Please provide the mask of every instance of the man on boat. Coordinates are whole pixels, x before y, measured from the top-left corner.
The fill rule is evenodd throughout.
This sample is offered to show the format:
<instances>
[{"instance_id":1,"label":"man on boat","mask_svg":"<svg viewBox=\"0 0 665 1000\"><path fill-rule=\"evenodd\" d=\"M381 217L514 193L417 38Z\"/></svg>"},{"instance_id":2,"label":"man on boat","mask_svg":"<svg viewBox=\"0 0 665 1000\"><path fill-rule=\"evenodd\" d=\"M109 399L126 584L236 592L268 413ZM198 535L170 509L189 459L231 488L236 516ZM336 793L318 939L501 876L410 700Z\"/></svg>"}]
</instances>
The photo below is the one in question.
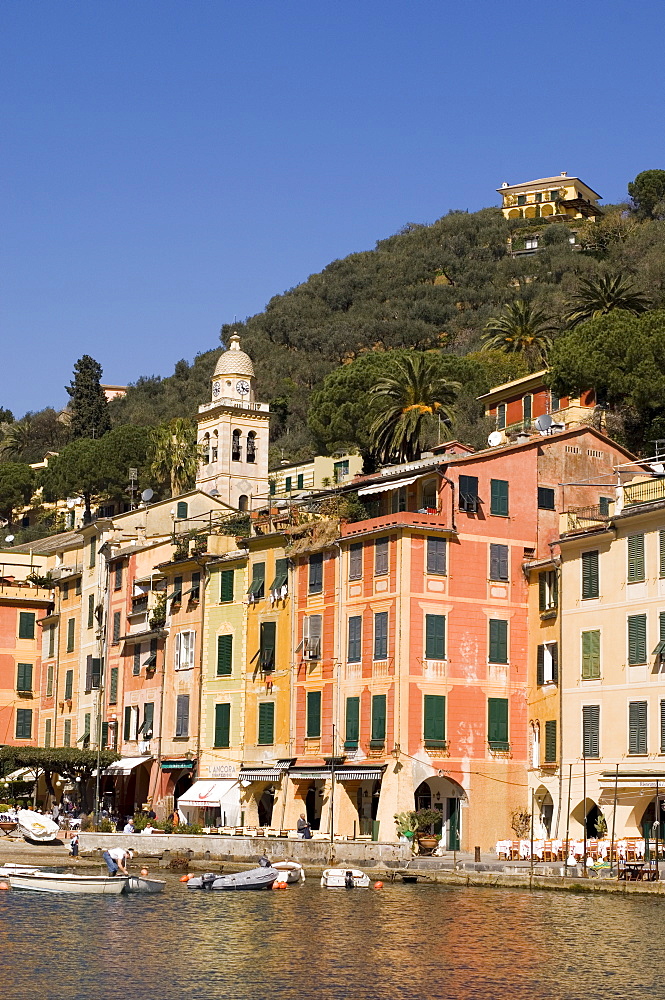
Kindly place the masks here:
<instances>
[{"instance_id":1,"label":"man on boat","mask_svg":"<svg viewBox=\"0 0 665 1000\"><path fill-rule=\"evenodd\" d=\"M102 852L102 856L107 866L110 876L116 876L119 870L125 876L130 875L125 864L134 857L134 850L130 848L126 850L119 847L108 850Z\"/></svg>"}]
</instances>

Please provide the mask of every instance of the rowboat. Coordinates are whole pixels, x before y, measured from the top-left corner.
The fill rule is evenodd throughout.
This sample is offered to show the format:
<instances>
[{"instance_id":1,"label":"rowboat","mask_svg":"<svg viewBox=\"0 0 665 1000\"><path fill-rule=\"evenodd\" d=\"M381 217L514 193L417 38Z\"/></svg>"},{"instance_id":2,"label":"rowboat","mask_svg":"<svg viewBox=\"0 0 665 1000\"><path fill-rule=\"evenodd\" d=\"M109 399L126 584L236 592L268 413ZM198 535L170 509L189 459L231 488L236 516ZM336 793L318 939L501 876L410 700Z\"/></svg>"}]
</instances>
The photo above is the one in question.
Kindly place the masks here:
<instances>
[{"instance_id":1,"label":"rowboat","mask_svg":"<svg viewBox=\"0 0 665 1000\"><path fill-rule=\"evenodd\" d=\"M164 888L166 883L162 880L153 879L142 876L136 876L130 875L127 882L127 892L132 893L160 893Z\"/></svg>"},{"instance_id":2,"label":"rowboat","mask_svg":"<svg viewBox=\"0 0 665 1000\"><path fill-rule=\"evenodd\" d=\"M0 878L6 878L12 874L34 874L40 872L37 868L18 865L14 863L6 863L0 867Z\"/></svg>"},{"instance_id":3,"label":"rowboat","mask_svg":"<svg viewBox=\"0 0 665 1000\"><path fill-rule=\"evenodd\" d=\"M365 873L358 869L340 868L332 868L324 870L321 880L321 885L325 887L340 887L345 888L368 887L370 883L369 876Z\"/></svg>"},{"instance_id":4,"label":"rowboat","mask_svg":"<svg viewBox=\"0 0 665 1000\"><path fill-rule=\"evenodd\" d=\"M219 875L215 873L207 873L201 876L190 878L187 884L188 888L207 890L250 890L271 889L273 884L279 877L279 872L273 867L260 867L246 871L225 875Z\"/></svg>"},{"instance_id":5,"label":"rowboat","mask_svg":"<svg viewBox=\"0 0 665 1000\"><path fill-rule=\"evenodd\" d=\"M280 881L285 881L290 884L298 883L305 880L305 873L302 865L296 862L288 860L285 860L273 863L272 867L280 874Z\"/></svg>"},{"instance_id":6,"label":"rowboat","mask_svg":"<svg viewBox=\"0 0 665 1000\"><path fill-rule=\"evenodd\" d=\"M17 820L20 832L27 840L43 842L51 842L55 840L60 832L58 824L48 817L44 815L28 810L23 809L18 811L18 815Z\"/></svg>"},{"instance_id":7,"label":"rowboat","mask_svg":"<svg viewBox=\"0 0 665 1000\"><path fill-rule=\"evenodd\" d=\"M11 888L51 893L86 894L121 894L127 885L128 877L94 876L75 874L60 874L38 871L28 874L10 872L8 878Z\"/></svg>"}]
</instances>

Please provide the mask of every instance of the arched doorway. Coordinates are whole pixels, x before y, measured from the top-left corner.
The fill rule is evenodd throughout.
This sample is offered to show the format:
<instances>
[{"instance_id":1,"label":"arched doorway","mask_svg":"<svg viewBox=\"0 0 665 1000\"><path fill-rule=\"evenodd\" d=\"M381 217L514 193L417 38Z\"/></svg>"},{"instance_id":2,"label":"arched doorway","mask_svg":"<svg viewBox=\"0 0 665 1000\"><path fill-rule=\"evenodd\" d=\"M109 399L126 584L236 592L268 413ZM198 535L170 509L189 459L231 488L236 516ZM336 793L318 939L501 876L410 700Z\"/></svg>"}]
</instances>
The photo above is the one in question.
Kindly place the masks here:
<instances>
[{"instance_id":1,"label":"arched doorway","mask_svg":"<svg viewBox=\"0 0 665 1000\"><path fill-rule=\"evenodd\" d=\"M272 819L275 795L275 789L271 786L265 787L262 794L258 801L258 818L260 827L270 827L272 824Z\"/></svg>"},{"instance_id":2,"label":"arched doorway","mask_svg":"<svg viewBox=\"0 0 665 1000\"><path fill-rule=\"evenodd\" d=\"M192 772L189 771L179 776L174 786L173 794L175 806L177 808L178 799L190 788L193 783L193 779Z\"/></svg>"},{"instance_id":3,"label":"arched doorway","mask_svg":"<svg viewBox=\"0 0 665 1000\"><path fill-rule=\"evenodd\" d=\"M433 824L432 832L441 834L442 842L447 850L460 850L461 815L460 808L461 801L465 796L463 789L456 782L444 777L434 776L422 782L416 789L414 795L416 811L423 809L430 809L441 813L441 819Z\"/></svg>"},{"instance_id":4,"label":"arched doorway","mask_svg":"<svg viewBox=\"0 0 665 1000\"><path fill-rule=\"evenodd\" d=\"M595 803L591 803L587 811L585 825L587 838L595 839L604 835L607 830L605 819L601 809Z\"/></svg>"},{"instance_id":5,"label":"arched doorway","mask_svg":"<svg viewBox=\"0 0 665 1000\"><path fill-rule=\"evenodd\" d=\"M535 792L535 801L538 811L539 828L537 831L539 840L540 838L549 839L552 835L553 805L553 800L551 794L542 784Z\"/></svg>"}]
</instances>

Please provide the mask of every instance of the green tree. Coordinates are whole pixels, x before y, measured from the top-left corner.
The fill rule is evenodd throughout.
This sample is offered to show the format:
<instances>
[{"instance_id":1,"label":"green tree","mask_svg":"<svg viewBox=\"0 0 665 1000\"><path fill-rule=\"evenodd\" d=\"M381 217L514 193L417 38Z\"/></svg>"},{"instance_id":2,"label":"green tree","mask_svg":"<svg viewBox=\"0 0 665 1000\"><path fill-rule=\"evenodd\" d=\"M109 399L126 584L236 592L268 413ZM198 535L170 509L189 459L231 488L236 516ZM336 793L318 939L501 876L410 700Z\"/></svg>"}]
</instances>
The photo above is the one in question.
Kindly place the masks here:
<instances>
[{"instance_id":1,"label":"green tree","mask_svg":"<svg viewBox=\"0 0 665 1000\"><path fill-rule=\"evenodd\" d=\"M649 299L635 287L632 281L620 274L612 275L608 274L600 277L580 279L578 287L570 301L570 310L567 317L568 325L572 327L593 318L608 314L615 310L622 310L637 315L649 309Z\"/></svg>"},{"instance_id":2,"label":"green tree","mask_svg":"<svg viewBox=\"0 0 665 1000\"><path fill-rule=\"evenodd\" d=\"M48 793L54 797L53 776L58 775L78 786L81 796L84 809L89 809L91 805L90 783L99 762L103 770L119 759L121 755L113 751L103 750L98 753L96 749L85 750L71 747L53 748L2 746L0 750L0 768L5 772L21 767L26 767L43 772Z\"/></svg>"},{"instance_id":3,"label":"green tree","mask_svg":"<svg viewBox=\"0 0 665 1000\"><path fill-rule=\"evenodd\" d=\"M633 182L628 183L628 192L638 215L644 218L665 219L665 170L655 169L644 171L638 174Z\"/></svg>"},{"instance_id":4,"label":"green tree","mask_svg":"<svg viewBox=\"0 0 665 1000\"><path fill-rule=\"evenodd\" d=\"M176 496L193 488L198 465L196 437L196 426L193 421L183 418L176 418L166 424L150 430L150 469L153 476L161 483L170 488L170 496Z\"/></svg>"},{"instance_id":5,"label":"green tree","mask_svg":"<svg viewBox=\"0 0 665 1000\"><path fill-rule=\"evenodd\" d=\"M439 421L451 423L453 416L453 403L460 384L443 379L438 372L437 357L414 353L395 363L392 375L381 378L370 390L375 403L374 407L375 417L370 428L370 437L374 451L384 462L395 458L400 461L412 461L421 453L429 434L435 433Z\"/></svg>"},{"instance_id":6,"label":"green tree","mask_svg":"<svg viewBox=\"0 0 665 1000\"><path fill-rule=\"evenodd\" d=\"M35 487L35 474L28 464L12 462L1 462L0 467L0 515L11 523L15 509L22 507L29 503Z\"/></svg>"},{"instance_id":7,"label":"green tree","mask_svg":"<svg viewBox=\"0 0 665 1000\"><path fill-rule=\"evenodd\" d=\"M553 329L553 324L542 309L536 307L532 302L522 299L518 299L507 304L500 315L492 318L486 323L485 332L482 337L484 350L501 350L509 353L516 352L522 355L532 369L545 365L547 361L547 355L552 343L550 335Z\"/></svg>"},{"instance_id":8,"label":"green tree","mask_svg":"<svg viewBox=\"0 0 665 1000\"><path fill-rule=\"evenodd\" d=\"M100 364L88 355L84 355L75 364L73 381L65 388L71 399L71 437L75 440L82 438L100 438L109 430L111 425L107 400L100 383L103 369Z\"/></svg>"}]
</instances>

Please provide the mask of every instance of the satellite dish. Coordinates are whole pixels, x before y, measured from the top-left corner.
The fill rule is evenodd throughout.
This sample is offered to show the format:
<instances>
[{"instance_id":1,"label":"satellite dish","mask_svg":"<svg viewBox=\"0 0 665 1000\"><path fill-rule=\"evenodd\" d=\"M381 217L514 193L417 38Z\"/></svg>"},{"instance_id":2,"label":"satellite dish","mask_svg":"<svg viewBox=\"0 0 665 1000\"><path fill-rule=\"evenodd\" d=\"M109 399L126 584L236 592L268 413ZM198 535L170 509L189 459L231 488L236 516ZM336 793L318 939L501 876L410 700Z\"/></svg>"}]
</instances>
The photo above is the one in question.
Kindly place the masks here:
<instances>
[{"instance_id":1,"label":"satellite dish","mask_svg":"<svg viewBox=\"0 0 665 1000\"><path fill-rule=\"evenodd\" d=\"M144 503L148 503L154 495L154 491L150 488L146 488L141 494L141 499Z\"/></svg>"},{"instance_id":2,"label":"satellite dish","mask_svg":"<svg viewBox=\"0 0 665 1000\"><path fill-rule=\"evenodd\" d=\"M66 503L67 508L71 509L75 507L77 503L77 498L67 498Z\"/></svg>"},{"instance_id":3,"label":"satellite dish","mask_svg":"<svg viewBox=\"0 0 665 1000\"><path fill-rule=\"evenodd\" d=\"M5 537L5 541L8 543L12 543L14 541L15 535L11 534Z\"/></svg>"},{"instance_id":4,"label":"satellite dish","mask_svg":"<svg viewBox=\"0 0 665 1000\"><path fill-rule=\"evenodd\" d=\"M535 426L541 435L546 435L552 426L553 422L551 415L547 414L543 414L535 419Z\"/></svg>"},{"instance_id":5,"label":"satellite dish","mask_svg":"<svg viewBox=\"0 0 665 1000\"><path fill-rule=\"evenodd\" d=\"M219 490L215 488L214 488L210 491L209 495L214 497L219 496Z\"/></svg>"},{"instance_id":6,"label":"satellite dish","mask_svg":"<svg viewBox=\"0 0 665 1000\"><path fill-rule=\"evenodd\" d=\"M665 475L665 465L662 463L654 463L650 465L651 470L657 475L661 476Z\"/></svg>"},{"instance_id":7,"label":"satellite dish","mask_svg":"<svg viewBox=\"0 0 665 1000\"><path fill-rule=\"evenodd\" d=\"M495 447L499 445L503 442L503 435L498 431L493 431L488 437L487 442L490 447Z\"/></svg>"}]
</instances>

